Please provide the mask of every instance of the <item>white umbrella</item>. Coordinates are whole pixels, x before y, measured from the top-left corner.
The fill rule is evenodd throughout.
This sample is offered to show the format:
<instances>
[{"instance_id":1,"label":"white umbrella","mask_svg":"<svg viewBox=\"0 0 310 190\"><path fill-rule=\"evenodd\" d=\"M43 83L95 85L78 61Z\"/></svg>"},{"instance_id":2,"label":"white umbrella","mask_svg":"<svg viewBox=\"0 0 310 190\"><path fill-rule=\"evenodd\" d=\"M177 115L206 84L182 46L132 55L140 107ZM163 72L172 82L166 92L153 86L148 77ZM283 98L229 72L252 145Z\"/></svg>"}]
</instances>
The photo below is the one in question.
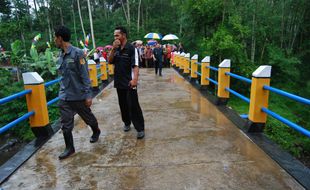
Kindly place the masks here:
<instances>
[{"instance_id":1,"label":"white umbrella","mask_svg":"<svg viewBox=\"0 0 310 190\"><path fill-rule=\"evenodd\" d=\"M168 34L166 35L161 39L164 40L175 40L179 39L176 35L172 34Z\"/></svg>"},{"instance_id":2,"label":"white umbrella","mask_svg":"<svg viewBox=\"0 0 310 190\"><path fill-rule=\"evenodd\" d=\"M138 44L143 44L143 41L141 40L136 40L135 42Z\"/></svg>"}]
</instances>

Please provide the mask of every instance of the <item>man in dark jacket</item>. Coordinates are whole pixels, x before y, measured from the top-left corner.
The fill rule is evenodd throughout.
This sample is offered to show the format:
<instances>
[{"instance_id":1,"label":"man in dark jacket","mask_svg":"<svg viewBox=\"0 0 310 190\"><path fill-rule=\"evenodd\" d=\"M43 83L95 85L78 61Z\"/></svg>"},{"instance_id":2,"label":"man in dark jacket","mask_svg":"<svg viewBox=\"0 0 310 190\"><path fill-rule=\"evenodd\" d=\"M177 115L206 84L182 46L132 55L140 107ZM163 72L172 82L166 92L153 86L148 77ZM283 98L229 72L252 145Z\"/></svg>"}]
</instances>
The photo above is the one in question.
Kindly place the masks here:
<instances>
[{"instance_id":1,"label":"man in dark jacket","mask_svg":"<svg viewBox=\"0 0 310 190\"><path fill-rule=\"evenodd\" d=\"M60 100L58 104L60 109L61 117L61 122L63 134L66 146L65 150L59 157L59 159L64 159L75 153L75 150L73 142L72 130L74 126L74 116L76 113L80 115L83 120L91 127L93 133L90 139L91 144L99 140L100 131L97 120L91 110L90 107L92 103L92 95L89 76L88 73L88 67L85 59L83 50L73 46L70 43L70 30L64 26L59 26L55 31L55 43L57 47L61 49L57 63L59 73L61 76L59 95Z\"/></svg>"},{"instance_id":2,"label":"man in dark jacket","mask_svg":"<svg viewBox=\"0 0 310 190\"><path fill-rule=\"evenodd\" d=\"M128 35L127 30L123 27L116 27L114 33L114 38L113 47L111 53L109 57L109 63L114 64L115 68L114 71L114 86L117 90L118 97L122 118L124 125L123 130L126 132L130 130L130 127L131 121L137 131L137 139L141 139L145 137L144 128L144 120L141 108L139 104L137 91L138 77L139 73L138 54L137 49L131 44L127 40Z\"/></svg>"},{"instance_id":3,"label":"man in dark jacket","mask_svg":"<svg viewBox=\"0 0 310 190\"><path fill-rule=\"evenodd\" d=\"M155 74L159 73L159 76L162 76L163 59L163 50L160 44L158 43L154 49L153 52L153 58L155 62Z\"/></svg>"}]
</instances>

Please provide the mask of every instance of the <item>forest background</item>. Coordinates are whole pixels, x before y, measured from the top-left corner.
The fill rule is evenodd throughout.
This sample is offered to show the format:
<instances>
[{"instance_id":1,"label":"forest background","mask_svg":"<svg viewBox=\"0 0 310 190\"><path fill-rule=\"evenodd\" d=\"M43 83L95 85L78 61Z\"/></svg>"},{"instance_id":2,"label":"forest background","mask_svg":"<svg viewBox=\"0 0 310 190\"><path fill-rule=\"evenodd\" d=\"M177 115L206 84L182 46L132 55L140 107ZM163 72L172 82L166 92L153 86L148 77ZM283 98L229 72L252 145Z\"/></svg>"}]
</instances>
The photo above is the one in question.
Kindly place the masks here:
<instances>
[{"instance_id":1,"label":"forest background","mask_svg":"<svg viewBox=\"0 0 310 190\"><path fill-rule=\"evenodd\" d=\"M51 80L56 78L55 60L57 52L53 42L53 27L60 25L66 25L72 30L72 44L81 48L79 41L84 41L85 37L90 34L90 47L103 46L112 43L114 27L120 25L126 26L129 30L129 37L131 41L142 39L147 32L157 32L162 34L175 33L184 45L185 51L194 54L198 54L200 59L207 55L211 56L211 65L216 66L224 59L231 59L233 73L250 78L253 71L261 65L272 65L272 74L271 85L306 98L310 98L310 21L310 1L306 0L0 0L0 44L5 50L1 55L1 65L17 67L16 76L6 69L0 69L0 99L24 89L19 74L26 71L36 71L47 81ZM269 117L265 132L267 136L305 163L309 168L310 156L310 139ZM306 128L310 130L310 111L308 107L271 93L270 106L272 110ZM1 107L0 114L0 126L3 126L26 112L26 105L24 100L13 102ZM25 121L8 133L26 142L34 138ZM248 113L248 105L237 98L232 97L229 101L229 106L241 113ZM234 80L231 87L242 94L249 95L249 85ZM57 94L57 87L49 87L47 98L54 98ZM53 121L58 117L58 112L56 107L49 109ZM30 48L33 44L33 38L40 33L42 39L35 43L35 48Z\"/></svg>"}]
</instances>

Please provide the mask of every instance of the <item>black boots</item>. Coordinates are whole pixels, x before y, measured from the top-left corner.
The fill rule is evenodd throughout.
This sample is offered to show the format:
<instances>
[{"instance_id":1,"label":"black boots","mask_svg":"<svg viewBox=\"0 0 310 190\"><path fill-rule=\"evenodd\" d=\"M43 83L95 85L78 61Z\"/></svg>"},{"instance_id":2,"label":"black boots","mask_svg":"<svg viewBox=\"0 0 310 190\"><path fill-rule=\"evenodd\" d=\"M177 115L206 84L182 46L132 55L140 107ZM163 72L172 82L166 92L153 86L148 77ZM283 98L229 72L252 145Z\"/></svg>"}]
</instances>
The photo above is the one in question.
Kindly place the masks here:
<instances>
[{"instance_id":1,"label":"black boots","mask_svg":"<svg viewBox=\"0 0 310 190\"><path fill-rule=\"evenodd\" d=\"M91 127L93 132L93 134L90 139L90 143L94 143L98 141L100 133L101 133L100 129L97 127Z\"/></svg>"},{"instance_id":2,"label":"black boots","mask_svg":"<svg viewBox=\"0 0 310 190\"><path fill-rule=\"evenodd\" d=\"M75 148L74 148L72 132L64 131L63 130L63 134L65 142L66 147L63 153L59 155L59 159L61 160L67 158L73 154L75 153ZM93 134L90 139L90 143L94 143L98 141L100 133L101 133L100 129L97 127L92 127Z\"/></svg>"},{"instance_id":3,"label":"black boots","mask_svg":"<svg viewBox=\"0 0 310 190\"><path fill-rule=\"evenodd\" d=\"M69 132L64 132L63 130L63 134L65 142L66 147L64 151L60 156L59 154L59 159L61 160L66 158L70 156L75 153L75 151L73 141L73 137L71 131Z\"/></svg>"}]
</instances>

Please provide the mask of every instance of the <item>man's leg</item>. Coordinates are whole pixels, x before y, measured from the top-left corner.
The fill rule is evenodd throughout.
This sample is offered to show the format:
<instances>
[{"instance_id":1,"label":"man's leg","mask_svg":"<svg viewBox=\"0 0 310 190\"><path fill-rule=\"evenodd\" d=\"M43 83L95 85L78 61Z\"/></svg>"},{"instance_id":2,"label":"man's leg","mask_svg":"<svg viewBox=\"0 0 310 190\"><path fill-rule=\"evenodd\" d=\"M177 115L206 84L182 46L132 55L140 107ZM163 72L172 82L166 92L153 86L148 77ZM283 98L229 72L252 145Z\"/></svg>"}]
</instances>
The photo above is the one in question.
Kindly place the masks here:
<instances>
[{"instance_id":1,"label":"man's leg","mask_svg":"<svg viewBox=\"0 0 310 190\"><path fill-rule=\"evenodd\" d=\"M91 135L90 142L92 143L97 142L99 138L99 136L101 132L99 128L98 123L96 118L92 112L90 108L85 105L85 101L77 101L75 102L70 102L70 105L78 114L84 121L86 124L90 126L93 132L92 137Z\"/></svg>"},{"instance_id":2,"label":"man's leg","mask_svg":"<svg viewBox=\"0 0 310 190\"><path fill-rule=\"evenodd\" d=\"M73 141L72 130L74 126L74 116L75 112L74 111L66 101L60 100L58 104L60 109L61 118L61 122L64 139L66 147L63 153L59 155L59 159L64 159L75 153L75 150Z\"/></svg>"},{"instance_id":3,"label":"man's leg","mask_svg":"<svg viewBox=\"0 0 310 190\"><path fill-rule=\"evenodd\" d=\"M160 60L158 64L159 68L159 76L162 76L162 68L163 66L161 61Z\"/></svg>"},{"instance_id":4,"label":"man's leg","mask_svg":"<svg viewBox=\"0 0 310 190\"><path fill-rule=\"evenodd\" d=\"M139 104L138 98L137 89L130 89L128 95L128 101L130 108L130 112L131 120L134 126L138 133L137 137L139 138L139 139L144 137L144 119L143 114L141 108Z\"/></svg>"},{"instance_id":5,"label":"man's leg","mask_svg":"<svg viewBox=\"0 0 310 190\"><path fill-rule=\"evenodd\" d=\"M127 99L128 90L126 89L117 89L118 99L121 112L122 120L123 121L125 126L124 127L124 131L128 131L130 130L130 126L131 122L129 110Z\"/></svg>"},{"instance_id":6,"label":"man's leg","mask_svg":"<svg viewBox=\"0 0 310 190\"><path fill-rule=\"evenodd\" d=\"M156 60L155 63L155 72L156 76L158 72L158 65L159 67L158 60Z\"/></svg>"}]
</instances>

